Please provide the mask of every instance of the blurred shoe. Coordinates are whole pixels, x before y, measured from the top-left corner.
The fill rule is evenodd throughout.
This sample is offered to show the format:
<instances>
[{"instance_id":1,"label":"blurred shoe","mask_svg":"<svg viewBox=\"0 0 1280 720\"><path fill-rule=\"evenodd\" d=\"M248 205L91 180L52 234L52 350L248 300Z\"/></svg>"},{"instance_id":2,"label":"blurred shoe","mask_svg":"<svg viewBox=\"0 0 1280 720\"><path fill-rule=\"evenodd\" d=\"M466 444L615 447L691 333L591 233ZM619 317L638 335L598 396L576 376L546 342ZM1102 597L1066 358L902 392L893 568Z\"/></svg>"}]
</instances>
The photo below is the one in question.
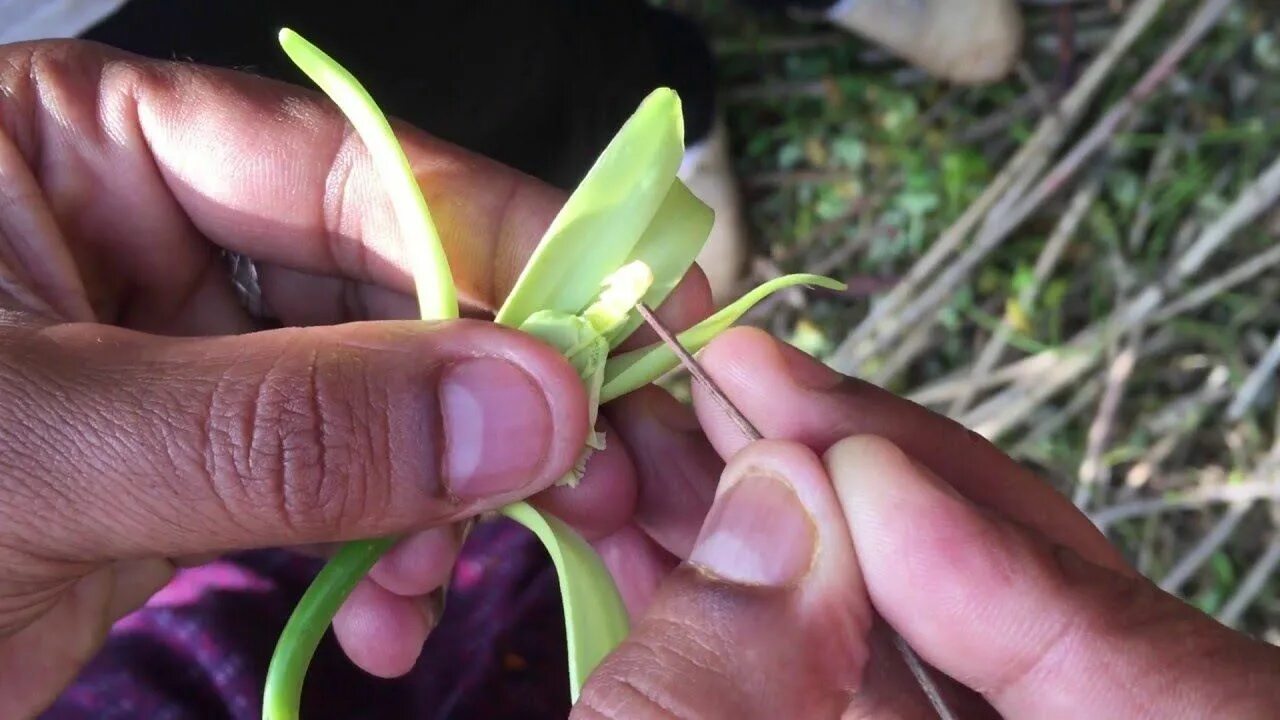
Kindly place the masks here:
<instances>
[{"instance_id":1,"label":"blurred shoe","mask_svg":"<svg viewBox=\"0 0 1280 720\"><path fill-rule=\"evenodd\" d=\"M0 44L31 40L74 37L118 9L125 0L0 0Z\"/></svg>"},{"instance_id":2,"label":"blurred shoe","mask_svg":"<svg viewBox=\"0 0 1280 720\"><path fill-rule=\"evenodd\" d=\"M865 37L937 77L963 84L978 84L996 81L1007 75L1015 63L1021 50L1023 31L1022 18L1016 0L838 0L823 13L833 24Z\"/></svg>"},{"instance_id":3,"label":"blurred shoe","mask_svg":"<svg viewBox=\"0 0 1280 720\"><path fill-rule=\"evenodd\" d=\"M717 120L708 135L689 146L678 175L692 192L715 212L715 221L707 242L697 259L708 278L716 305L720 306L736 298L737 289L743 274L748 250L748 242L740 195L732 167L726 130L723 120Z\"/></svg>"}]
</instances>

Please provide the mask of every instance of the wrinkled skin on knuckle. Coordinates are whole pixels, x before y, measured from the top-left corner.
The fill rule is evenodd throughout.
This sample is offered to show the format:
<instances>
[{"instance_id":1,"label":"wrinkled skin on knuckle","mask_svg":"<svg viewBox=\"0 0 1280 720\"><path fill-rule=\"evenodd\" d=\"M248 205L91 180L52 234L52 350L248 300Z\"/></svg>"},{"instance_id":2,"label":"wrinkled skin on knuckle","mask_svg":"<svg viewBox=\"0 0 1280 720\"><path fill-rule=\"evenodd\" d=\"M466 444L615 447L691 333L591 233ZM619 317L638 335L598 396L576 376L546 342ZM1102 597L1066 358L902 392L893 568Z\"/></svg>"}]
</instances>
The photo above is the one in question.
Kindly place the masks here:
<instances>
[{"instance_id":1,"label":"wrinkled skin on knuckle","mask_svg":"<svg viewBox=\"0 0 1280 720\"><path fill-rule=\"evenodd\" d=\"M60 457L59 444L76 441L73 433L59 419L58 398L72 396L74 388L59 383L55 358L48 355L39 339L39 323L20 320L0 322L0 566L4 571L0 583L0 640L23 628L54 606L65 590L89 569L85 563L56 556L47 549L60 541L74 548L66 528L85 521L67 515L68 496L80 489L53 481L52 459Z\"/></svg>"},{"instance_id":2,"label":"wrinkled skin on knuckle","mask_svg":"<svg viewBox=\"0 0 1280 720\"><path fill-rule=\"evenodd\" d=\"M397 450L390 447L394 406L369 376L371 370L356 354L327 349L297 348L267 362L257 357L235 374L245 380L222 385L213 393L208 413L207 470L215 491L231 512L273 513L281 526L302 537L342 535L355 520L369 513L384 512L391 501L392 458Z\"/></svg>"},{"instance_id":3,"label":"wrinkled skin on knuckle","mask_svg":"<svg viewBox=\"0 0 1280 720\"><path fill-rule=\"evenodd\" d=\"M65 421L70 405L80 390L64 370L61 358L44 343L37 328L6 326L0 329L0 529L0 538L12 545L27 537L48 535L50 527L67 522L60 509L72 495L84 490L62 473L63 464L74 461L66 451L73 443L89 440L85 453L98 459L107 451L91 438L81 438Z\"/></svg>"},{"instance_id":4,"label":"wrinkled skin on knuckle","mask_svg":"<svg viewBox=\"0 0 1280 720\"><path fill-rule=\"evenodd\" d=\"M1280 689L1274 688L1273 679L1280 670L1280 650L1225 628L1210 617L1160 589L1145 577L1119 573L1090 562L1068 548L1035 542L1036 568L1050 595L1059 598L1057 607L1046 608L1046 615L1060 626L1042 653L1006 673L1004 687L993 689L997 698L1017 682L1021 693L1057 692L1057 688L1080 685L1078 673L1088 668L1091 702L1110 702L1115 710L1164 717L1174 709L1197 716L1222 717L1273 717L1280 704ZM1269 708L1265 713L1254 712L1260 707Z\"/></svg>"},{"instance_id":5,"label":"wrinkled skin on knuckle","mask_svg":"<svg viewBox=\"0 0 1280 720\"><path fill-rule=\"evenodd\" d=\"M1188 702L1238 704L1266 700L1270 718L1280 709L1280 689L1274 688L1274 679L1280 671L1280 649L1224 627L1208 615L1160 589L1147 578L1123 576L1092 565L1071 553L1059 553L1059 566L1064 568L1064 576L1081 588L1093 612L1087 611L1083 632L1090 637L1107 638L1124 657L1116 662L1138 672L1147 671L1152 678L1166 678L1166 682L1149 684L1153 692L1162 697L1185 697ZM1249 686L1264 676L1271 678L1269 691L1261 695ZM1218 717L1259 717L1263 715L1212 713Z\"/></svg>"},{"instance_id":6,"label":"wrinkled skin on knuckle","mask_svg":"<svg viewBox=\"0 0 1280 720\"><path fill-rule=\"evenodd\" d=\"M596 673L582 694L580 718L674 717L679 718L772 718L787 717L838 718L850 701L851 677L860 673L867 652L865 635L856 640L857 647L837 651L831 643L829 623L832 617L802 614L791 591L733 586L708 578L689 566L681 566L664 589L639 627Z\"/></svg>"},{"instance_id":7,"label":"wrinkled skin on knuckle","mask_svg":"<svg viewBox=\"0 0 1280 720\"><path fill-rule=\"evenodd\" d=\"M649 617L643 631L628 639L596 674L586 688L573 717L632 718L710 718L749 717L737 701L741 696L731 669L720 654L727 653L732 644L713 636L716 628L698 618Z\"/></svg>"}]
</instances>

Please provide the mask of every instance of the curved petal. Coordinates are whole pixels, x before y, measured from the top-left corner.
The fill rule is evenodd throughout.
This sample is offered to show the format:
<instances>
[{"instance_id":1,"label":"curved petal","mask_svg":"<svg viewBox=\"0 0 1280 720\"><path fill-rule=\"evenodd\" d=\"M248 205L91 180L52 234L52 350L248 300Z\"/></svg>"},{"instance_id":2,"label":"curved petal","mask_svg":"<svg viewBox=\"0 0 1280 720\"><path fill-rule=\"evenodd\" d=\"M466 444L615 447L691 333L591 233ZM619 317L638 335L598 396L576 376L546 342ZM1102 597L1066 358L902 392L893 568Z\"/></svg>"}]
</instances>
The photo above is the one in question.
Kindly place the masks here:
<instances>
[{"instance_id":1,"label":"curved petal","mask_svg":"<svg viewBox=\"0 0 1280 720\"><path fill-rule=\"evenodd\" d=\"M678 336L680 343L691 352L699 350L732 324L753 306L774 292L796 285L811 285L833 290L844 290L846 286L842 283L822 276L806 274L793 274L771 280L757 287L738 300ZM678 359L674 352L662 342L613 357L606 364L604 385L600 397L602 403L633 391L655 380L678 365Z\"/></svg>"},{"instance_id":2,"label":"curved petal","mask_svg":"<svg viewBox=\"0 0 1280 720\"><path fill-rule=\"evenodd\" d=\"M407 158L388 121L364 87L343 67L320 49L292 30L285 28L279 32L279 43L292 61L336 103L349 120L367 148L391 199L411 263L422 319L445 319L458 317L455 287L444 250L424 197Z\"/></svg>"},{"instance_id":3,"label":"curved petal","mask_svg":"<svg viewBox=\"0 0 1280 720\"><path fill-rule=\"evenodd\" d=\"M500 323L517 328L533 311L550 310L573 314L581 312L599 292L602 280L625 263L672 187L683 153L683 118L680 100L674 91L662 87L649 95L621 128L554 219L495 318Z\"/></svg>"},{"instance_id":4,"label":"curved petal","mask_svg":"<svg viewBox=\"0 0 1280 720\"><path fill-rule=\"evenodd\" d=\"M626 262L643 261L653 273L653 282L642 301L651 307L659 306L674 289L688 271L706 242L714 221L714 212L691 192L684 183L676 180L659 209L628 257ZM633 312L628 322L608 335L611 347L617 347L641 324L642 319Z\"/></svg>"},{"instance_id":5,"label":"curved petal","mask_svg":"<svg viewBox=\"0 0 1280 720\"><path fill-rule=\"evenodd\" d=\"M560 520L525 503L517 503L503 508L502 513L532 531L546 548L556 569L562 596L568 652L571 699L575 704L584 682L600 661L624 639L629 627L626 609L610 574L597 554L578 534Z\"/></svg>"}]
</instances>

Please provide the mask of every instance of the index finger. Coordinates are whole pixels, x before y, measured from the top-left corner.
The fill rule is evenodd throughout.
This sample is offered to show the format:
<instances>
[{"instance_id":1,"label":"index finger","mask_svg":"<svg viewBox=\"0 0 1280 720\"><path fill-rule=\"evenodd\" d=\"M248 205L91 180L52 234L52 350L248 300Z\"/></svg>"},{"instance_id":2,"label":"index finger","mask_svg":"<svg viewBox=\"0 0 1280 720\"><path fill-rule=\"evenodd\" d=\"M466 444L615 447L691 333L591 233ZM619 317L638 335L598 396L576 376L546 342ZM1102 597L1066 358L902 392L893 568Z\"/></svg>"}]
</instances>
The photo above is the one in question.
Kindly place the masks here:
<instances>
[{"instance_id":1,"label":"index finger","mask_svg":"<svg viewBox=\"0 0 1280 720\"><path fill-rule=\"evenodd\" d=\"M90 42L23 43L0 50L0 122L33 165L56 214L71 228L93 225L84 241L99 251L129 258L129 281L145 286L166 282L183 258L202 257L201 240L272 263L307 272L364 281L406 293L414 288L393 212L363 145L334 105L316 93L251 75L188 64L149 61ZM505 295L564 198L560 192L528 176L397 123L395 127L432 210L461 293L482 305L495 306Z\"/></svg>"},{"instance_id":2,"label":"index finger","mask_svg":"<svg viewBox=\"0 0 1280 720\"><path fill-rule=\"evenodd\" d=\"M1055 542L1072 548L1092 561L1122 572L1132 572L1113 546L1063 495L980 436L955 422L872 385L841 376L810 357L754 329L740 328L727 332L706 348L701 358L708 373L768 438L798 441L821 453L845 437L870 434L889 440L970 499L1039 532ZM746 442L700 386L694 386L695 405L710 440L724 456L737 452Z\"/></svg>"}]
</instances>

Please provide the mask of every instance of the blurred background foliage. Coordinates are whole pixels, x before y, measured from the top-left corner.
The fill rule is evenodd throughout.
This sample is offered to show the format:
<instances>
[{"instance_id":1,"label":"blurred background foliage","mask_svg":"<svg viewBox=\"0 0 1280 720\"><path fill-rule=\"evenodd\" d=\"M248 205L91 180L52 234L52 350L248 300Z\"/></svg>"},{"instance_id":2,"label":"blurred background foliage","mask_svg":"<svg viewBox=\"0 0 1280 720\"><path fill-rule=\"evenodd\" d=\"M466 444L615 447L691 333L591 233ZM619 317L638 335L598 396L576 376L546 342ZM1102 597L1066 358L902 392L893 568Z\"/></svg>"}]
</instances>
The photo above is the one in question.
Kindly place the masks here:
<instances>
[{"instance_id":1,"label":"blurred background foliage","mask_svg":"<svg viewBox=\"0 0 1280 720\"><path fill-rule=\"evenodd\" d=\"M1228 623L1280 641L1280 586L1272 577L1280 558L1280 462L1276 378L1280 352L1280 216L1274 208L1280 186L1280 20L1280 8L1269 0L1045 0L1026 4L1027 40L1017 72L999 85L963 89L935 81L823 22L751 12L728 0L668 0L662 3L699 19L713 37L720 91L753 242L752 281L798 270L830 274L850 282L848 295L788 293L765 305L750 319L813 354L955 417L1037 469L1094 518L1145 574ZM1058 142L1042 147L1043 163L1066 171L1027 170L1011 185L1000 185L1000 174L1048 124L1072 115L1072 89L1140 11L1159 8L1132 43L1119 48ZM969 211L977 219L948 253L928 257ZM983 235L1016 213L1023 216L1001 232ZM1074 163L1072 149L1090 150Z\"/></svg>"}]
</instances>

